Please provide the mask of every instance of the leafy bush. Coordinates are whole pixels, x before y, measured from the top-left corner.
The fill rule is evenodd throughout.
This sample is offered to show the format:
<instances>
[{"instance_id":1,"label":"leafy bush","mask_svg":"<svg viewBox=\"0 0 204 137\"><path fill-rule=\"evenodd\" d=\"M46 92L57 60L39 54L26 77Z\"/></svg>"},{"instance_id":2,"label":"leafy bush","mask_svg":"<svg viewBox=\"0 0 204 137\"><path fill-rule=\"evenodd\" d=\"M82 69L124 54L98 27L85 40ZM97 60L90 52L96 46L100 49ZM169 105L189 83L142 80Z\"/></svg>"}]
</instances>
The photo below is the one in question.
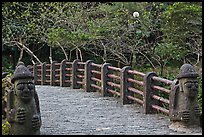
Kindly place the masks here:
<instances>
[{"instance_id":1,"label":"leafy bush","mask_svg":"<svg viewBox=\"0 0 204 137\"><path fill-rule=\"evenodd\" d=\"M2 135L9 135L10 129L10 125L8 121L6 120L2 120Z\"/></svg>"},{"instance_id":2,"label":"leafy bush","mask_svg":"<svg viewBox=\"0 0 204 137\"><path fill-rule=\"evenodd\" d=\"M12 86L11 81L11 73L6 76L6 77L2 79L2 135L7 135L9 134L10 126L10 125L6 118L6 113L5 111L7 99L7 95L9 88L10 90Z\"/></svg>"},{"instance_id":3,"label":"leafy bush","mask_svg":"<svg viewBox=\"0 0 204 137\"><path fill-rule=\"evenodd\" d=\"M198 94L198 103L201 110L202 112L202 77L199 77L198 80L199 85Z\"/></svg>"}]
</instances>

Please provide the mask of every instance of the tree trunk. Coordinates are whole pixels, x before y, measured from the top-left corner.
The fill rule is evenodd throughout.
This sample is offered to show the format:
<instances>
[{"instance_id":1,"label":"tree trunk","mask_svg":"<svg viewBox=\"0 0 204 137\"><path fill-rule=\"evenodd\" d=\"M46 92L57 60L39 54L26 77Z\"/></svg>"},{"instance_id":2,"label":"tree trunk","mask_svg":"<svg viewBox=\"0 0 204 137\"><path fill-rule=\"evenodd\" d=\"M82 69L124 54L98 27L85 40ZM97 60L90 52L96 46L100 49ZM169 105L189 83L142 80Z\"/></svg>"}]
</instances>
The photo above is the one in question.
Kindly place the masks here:
<instances>
[{"instance_id":1,"label":"tree trunk","mask_svg":"<svg viewBox=\"0 0 204 137\"><path fill-rule=\"evenodd\" d=\"M19 42L15 41L11 41L11 43L16 43L18 48L20 49L24 48L25 51L32 56L41 64L42 64L42 63L36 55L35 57L35 54L28 48L23 44ZM19 47L20 46L22 47Z\"/></svg>"},{"instance_id":2,"label":"tree trunk","mask_svg":"<svg viewBox=\"0 0 204 137\"><path fill-rule=\"evenodd\" d=\"M20 54L18 61L18 62L22 60L23 56L24 48L22 48Z\"/></svg>"},{"instance_id":3,"label":"tree trunk","mask_svg":"<svg viewBox=\"0 0 204 137\"><path fill-rule=\"evenodd\" d=\"M65 56L66 60L68 60L68 57L64 48L63 49L63 45L62 47L58 41L58 44L62 50Z\"/></svg>"},{"instance_id":4,"label":"tree trunk","mask_svg":"<svg viewBox=\"0 0 204 137\"><path fill-rule=\"evenodd\" d=\"M131 55L133 56L132 59L132 68L136 68L136 54L134 53Z\"/></svg>"},{"instance_id":5,"label":"tree trunk","mask_svg":"<svg viewBox=\"0 0 204 137\"><path fill-rule=\"evenodd\" d=\"M52 47L50 45L50 54L49 58L51 65L53 61L52 58Z\"/></svg>"},{"instance_id":6,"label":"tree trunk","mask_svg":"<svg viewBox=\"0 0 204 137\"><path fill-rule=\"evenodd\" d=\"M82 61L83 61L82 54L81 50L78 48L80 59Z\"/></svg>"}]
</instances>

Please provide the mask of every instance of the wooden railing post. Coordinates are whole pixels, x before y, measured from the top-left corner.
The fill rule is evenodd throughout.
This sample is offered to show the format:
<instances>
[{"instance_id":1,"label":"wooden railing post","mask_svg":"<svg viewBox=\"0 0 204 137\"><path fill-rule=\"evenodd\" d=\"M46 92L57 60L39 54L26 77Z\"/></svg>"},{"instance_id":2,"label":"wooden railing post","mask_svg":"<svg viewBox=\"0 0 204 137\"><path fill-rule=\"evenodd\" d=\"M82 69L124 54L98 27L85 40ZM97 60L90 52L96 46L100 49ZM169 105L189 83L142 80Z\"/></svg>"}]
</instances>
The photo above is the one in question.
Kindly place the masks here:
<instances>
[{"instance_id":1,"label":"wooden railing post","mask_svg":"<svg viewBox=\"0 0 204 137\"><path fill-rule=\"evenodd\" d=\"M60 65L60 86L63 87L65 86L65 76L66 72L65 74L66 62L68 60L65 59L63 60L62 61Z\"/></svg>"},{"instance_id":2,"label":"wooden railing post","mask_svg":"<svg viewBox=\"0 0 204 137\"><path fill-rule=\"evenodd\" d=\"M78 70L77 72L78 66L78 64L79 60L77 59L73 61L72 66L72 86L70 86L74 89L79 89L80 87L81 86L77 84L77 80L78 80L77 76Z\"/></svg>"},{"instance_id":3,"label":"wooden railing post","mask_svg":"<svg viewBox=\"0 0 204 137\"><path fill-rule=\"evenodd\" d=\"M46 76L46 62L45 62L41 64L41 85L44 85L45 84Z\"/></svg>"},{"instance_id":4,"label":"wooden railing post","mask_svg":"<svg viewBox=\"0 0 204 137\"><path fill-rule=\"evenodd\" d=\"M37 72L37 66L36 62L33 66L33 73L34 79L34 83L37 84L37 77L38 79Z\"/></svg>"},{"instance_id":5,"label":"wooden railing post","mask_svg":"<svg viewBox=\"0 0 204 137\"><path fill-rule=\"evenodd\" d=\"M151 94L152 96L154 90L152 88L153 83L152 78L154 76L158 76L153 72L148 72L144 77L144 96L143 100L144 104L143 103L144 107L144 112L145 114L149 114L153 113L153 110L151 106L153 103L154 105L153 100L151 97Z\"/></svg>"},{"instance_id":6,"label":"wooden railing post","mask_svg":"<svg viewBox=\"0 0 204 137\"><path fill-rule=\"evenodd\" d=\"M122 104L128 104L133 103L133 101L128 99L127 96L133 96L133 92L129 92L128 89L130 87L132 87L132 83L130 82L128 82L128 78L132 78L132 80L134 76L132 74L128 74L128 70L131 70L131 67L130 66L126 66L121 69L120 84L121 86L120 91L120 95L122 96L120 96Z\"/></svg>"},{"instance_id":7,"label":"wooden railing post","mask_svg":"<svg viewBox=\"0 0 204 137\"><path fill-rule=\"evenodd\" d=\"M55 65L56 61L54 61L51 63L51 67L49 68L51 68L50 75L50 85L53 86L55 85L55 72L56 74L55 69Z\"/></svg>"},{"instance_id":8,"label":"wooden railing post","mask_svg":"<svg viewBox=\"0 0 204 137\"><path fill-rule=\"evenodd\" d=\"M102 65L101 72L101 82L102 88L101 86L102 90L101 91L103 96L111 96L111 92L110 94L107 90L109 86L107 85L107 81L110 81L109 77L108 79L108 74L111 74L111 70L108 70L108 66L112 66L111 65L110 63L106 63Z\"/></svg>"},{"instance_id":9,"label":"wooden railing post","mask_svg":"<svg viewBox=\"0 0 204 137\"><path fill-rule=\"evenodd\" d=\"M85 69L85 75L84 73L85 79L85 86L84 87L86 92L92 92L93 91L93 87L92 89L91 85L93 82L91 79L92 74L91 71L91 63L93 63L93 61L92 60L88 60L87 62L86 60Z\"/></svg>"}]
</instances>

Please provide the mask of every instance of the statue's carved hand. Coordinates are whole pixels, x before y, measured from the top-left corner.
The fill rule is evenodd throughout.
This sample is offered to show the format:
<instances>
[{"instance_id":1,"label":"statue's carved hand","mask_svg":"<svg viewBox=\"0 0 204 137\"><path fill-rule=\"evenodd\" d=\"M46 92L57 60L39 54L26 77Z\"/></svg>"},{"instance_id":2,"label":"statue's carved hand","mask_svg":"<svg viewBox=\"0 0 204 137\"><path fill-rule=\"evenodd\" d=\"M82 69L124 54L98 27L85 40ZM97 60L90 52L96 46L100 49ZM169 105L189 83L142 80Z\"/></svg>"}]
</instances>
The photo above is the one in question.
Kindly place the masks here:
<instances>
[{"instance_id":1,"label":"statue's carved hand","mask_svg":"<svg viewBox=\"0 0 204 137\"><path fill-rule=\"evenodd\" d=\"M35 130L39 129L41 125L40 116L38 115L34 115L32 119L32 126L34 130Z\"/></svg>"},{"instance_id":2,"label":"statue's carved hand","mask_svg":"<svg viewBox=\"0 0 204 137\"><path fill-rule=\"evenodd\" d=\"M195 110L195 115L196 117L200 117L201 114L200 111L199 107L196 107Z\"/></svg>"},{"instance_id":3,"label":"statue's carved hand","mask_svg":"<svg viewBox=\"0 0 204 137\"><path fill-rule=\"evenodd\" d=\"M181 114L181 121L186 122L188 122L190 119L190 112L188 111L182 111Z\"/></svg>"},{"instance_id":4,"label":"statue's carved hand","mask_svg":"<svg viewBox=\"0 0 204 137\"><path fill-rule=\"evenodd\" d=\"M17 117L17 122L21 124L23 124L25 122L26 118L26 112L24 108L18 108L17 112L17 116L16 119Z\"/></svg>"}]
</instances>

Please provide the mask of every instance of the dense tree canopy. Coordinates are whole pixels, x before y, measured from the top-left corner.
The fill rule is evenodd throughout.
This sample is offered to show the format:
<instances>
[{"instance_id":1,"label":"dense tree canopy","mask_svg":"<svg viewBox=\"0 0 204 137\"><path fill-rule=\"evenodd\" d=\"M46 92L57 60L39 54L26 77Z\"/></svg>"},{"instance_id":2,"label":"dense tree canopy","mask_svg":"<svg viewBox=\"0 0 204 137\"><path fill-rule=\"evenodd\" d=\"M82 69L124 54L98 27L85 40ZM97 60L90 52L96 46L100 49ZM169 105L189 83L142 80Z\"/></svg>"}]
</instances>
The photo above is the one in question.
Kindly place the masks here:
<instances>
[{"instance_id":1,"label":"dense tree canopy","mask_svg":"<svg viewBox=\"0 0 204 137\"><path fill-rule=\"evenodd\" d=\"M52 62L52 48L64 54L64 58L70 60L73 52L76 53L74 58L78 58L82 60L84 52L93 56L97 57L104 62L107 62L113 60L124 65L130 65L134 66L136 64L147 65L155 68L159 66L163 68L172 61L198 63L202 57L202 6L200 2L4 2L2 5L2 45L12 46L16 46L21 50L19 60L21 60L25 50L32 58L33 63L38 62L42 63L42 59L36 56L30 45L35 46L35 50L47 45L50 47L50 53L49 58ZM136 10L140 16L134 19L133 14Z\"/></svg>"}]
</instances>

